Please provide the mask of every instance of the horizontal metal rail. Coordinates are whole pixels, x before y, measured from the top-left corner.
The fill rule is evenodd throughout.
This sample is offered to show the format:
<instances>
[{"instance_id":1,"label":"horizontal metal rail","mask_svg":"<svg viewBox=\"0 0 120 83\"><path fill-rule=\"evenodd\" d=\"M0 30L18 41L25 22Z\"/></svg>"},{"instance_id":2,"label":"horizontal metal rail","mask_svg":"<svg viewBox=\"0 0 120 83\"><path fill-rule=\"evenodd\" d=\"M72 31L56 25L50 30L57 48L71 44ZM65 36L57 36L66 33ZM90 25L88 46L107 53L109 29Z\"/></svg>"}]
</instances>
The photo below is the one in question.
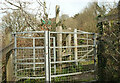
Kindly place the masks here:
<instances>
[{"instance_id":1,"label":"horizontal metal rail","mask_svg":"<svg viewBox=\"0 0 120 83\"><path fill-rule=\"evenodd\" d=\"M15 63L16 64L24 65L28 65L39 64L44 64L44 62L40 62L30 63L32 62L26 63L21 62L23 63L17 63L19 62Z\"/></svg>"},{"instance_id":2,"label":"horizontal metal rail","mask_svg":"<svg viewBox=\"0 0 120 83\"><path fill-rule=\"evenodd\" d=\"M86 55L89 57L95 56L93 54L91 55ZM81 58L83 56L78 56L78 58Z\"/></svg>"},{"instance_id":3,"label":"horizontal metal rail","mask_svg":"<svg viewBox=\"0 0 120 83\"><path fill-rule=\"evenodd\" d=\"M28 60L33 60L33 58L25 58L23 59L17 59L17 61L21 61ZM34 58L36 59L40 60L38 59L44 60L44 58L42 57L40 58ZM93 56L95 55L88 55L88 57ZM79 58L84 56L78 56ZM55 59L53 57L50 59Z\"/></svg>"},{"instance_id":4,"label":"horizontal metal rail","mask_svg":"<svg viewBox=\"0 0 120 83\"><path fill-rule=\"evenodd\" d=\"M39 46L41 47L17 47L13 49L44 49L44 46Z\"/></svg>"},{"instance_id":5,"label":"horizontal metal rail","mask_svg":"<svg viewBox=\"0 0 120 83\"><path fill-rule=\"evenodd\" d=\"M94 47L96 45L80 45L78 46L67 46L57 47L59 46L55 47L49 47L52 48L69 48L82 47ZM43 49L45 47L42 46L38 47L18 47L13 49L35 49L33 48L38 49Z\"/></svg>"},{"instance_id":6,"label":"horizontal metal rail","mask_svg":"<svg viewBox=\"0 0 120 83\"><path fill-rule=\"evenodd\" d=\"M17 38L21 38L30 39L34 39L32 38L37 39L44 39L46 37L27 37L23 36L25 37L20 36L16 36ZM56 38L54 37L49 37L52 38Z\"/></svg>"},{"instance_id":7,"label":"horizontal metal rail","mask_svg":"<svg viewBox=\"0 0 120 83\"><path fill-rule=\"evenodd\" d=\"M94 45L81 45L77 46L66 46L58 47L58 46L54 48L69 48L82 47L94 47ZM51 47L49 48L53 48L55 47Z\"/></svg>"},{"instance_id":8,"label":"horizontal metal rail","mask_svg":"<svg viewBox=\"0 0 120 83\"><path fill-rule=\"evenodd\" d=\"M26 70L33 69L33 67L29 68L26 68L17 70L18 72L21 71ZM35 69L41 69L46 68L44 66L42 67L35 67ZM50 67L53 68L55 67Z\"/></svg>"},{"instance_id":9,"label":"horizontal metal rail","mask_svg":"<svg viewBox=\"0 0 120 83\"><path fill-rule=\"evenodd\" d=\"M94 34L93 32L84 32L86 31L77 30L77 32L84 33L85 34L89 33L93 33Z\"/></svg>"},{"instance_id":10,"label":"horizontal metal rail","mask_svg":"<svg viewBox=\"0 0 120 83\"><path fill-rule=\"evenodd\" d=\"M33 60L33 58L25 58L25 57L22 59L17 59L17 61L21 61L28 60ZM44 57L39 57L41 58L34 58L40 60L44 60ZM54 57L51 57L51 59L54 59Z\"/></svg>"},{"instance_id":11,"label":"horizontal metal rail","mask_svg":"<svg viewBox=\"0 0 120 83\"><path fill-rule=\"evenodd\" d=\"M77 32L54 32L50 31L50 33L56 33L61 34L59 33L66 34L93 34L95 33L87 32L81 32L83 31ZM16 32L11 34L19 34L32 33L44 33L46 31L26 31L22 32Z\"/></svg>"},{"instance_id":12,"label":"horizontal metal rail","mask_svg":"<svg viewBox=\"0 0 120 83\"><path fill-rule=\"evenodd\" d=\"M73 60L61 61L51 62L51 64L55 64L56 62L56 64L63 63L70 63L78 61L78 62L81 61L81 62L90 61L90 60L83 59L79 59L77 60ZM34 63L28 62L30 63L21 62L23 63L14 63L17 64L26 65L30 64L28 65L35 64L44 64L44 62L38 62Z\"/></svg>"},{"instance_id":13,"label":"horizontal metal rail","mask_svg":"<svg viewBox=\"0 0 120 83\"><path fill-rule=\"evenodd\" d=\"M83 73L87 73L94 72L94 70L88 70L90 71L80 72L73 73L65 74L55 75L51 75L52 78L57 77L65 76L78 75ZM17 76L17 78L24 79L44 79L46 77L21 77Z\"/></svg>"},{"instance_id":14,"label":"horizontal metal rail","mask_svg":"<svg viewBox=\"0 0 120 83\"><path fill-rule=\"evenodd\" d=\"M33 69L33 67L29 68L26 68L17 70L18 72L21 71L26 70ZM35 67L35 69L39 69L44 68L46 67Z\"/></svg>"},{"instance_id":15,"label":"horizontal metal rail","mask_svg":"<svg viewBox=\"0 0 120 83\"><path fill-rule=\"evenodd\" d=\"M17 61L29 60L33 60L33 58L25 58L25 57L22 59L17 59ZM34 58L37 59L42 59L43 61L44 57L40 57L38 58Z\"/></svg>"},{"instance_id":16,"label":"horizontal metal rail","mask_svg":"<svg viewBox=\"0 0 120 83\"><path fill-rule=\"evenodd\" d=\"M27 37L23 36L25 37L20 36L16 36L17 38L21 38L30 39L34 39L32 38L37 39L44 39L44 37Z\"/></svg>"},{"instance_id":17,"label":"horizontal metal rail","mask_svg":"<svg viewBox=\"0 0 120 83\"><path fill-rule=\"evenodd\" d=\"M51 32L49 33L56 34L95 34L93 33L86 33L74 32Z\"/></svg>"},{"instance_id":18,"label":"horizontal metal rail","mask_svg":"<svg viewBox=\"0 0 120 83\"><path fill-rule=\"evenodd\" d=\"M63 63L68 63L77 62L75 61L79 62L83 62L90 61L90 60L83 59L79 59L77 60L73 60L61 61L51 62L51 64L55 64L56 62L56 64Z\"/></svg>"},{"instance_id":19,"label":"horizontal metal rail","mask_svg":"<svg viewBox=\"0 0 120 83\"><path fill-rule=\"evenodd\" d=\"M51 75L51 77L56 77L67 76L76 75L84 73L94 72L94 70L88 70L90 71L81 72L71 73L65 74L55 75Z\"/></svg>"},{"instance_id":20,"label":"horizontal metal rail","mask_svg":"<svg viewBox=\"0 0 120 83\"><path fill-rule=\"evenodd\" d=\"M16 78L23 79L44 79L46 77L39 77L41 76L37 77L22 77L16 76Z\"/></svg>"},{"instance_id":21,"label":"horizontal metal rail","mask_svg":"<svg viewBox=\"0 0 120 83\"><path fill-rule=\"evenodd\" d=\"M25 31L21 32L16 32L11 34L20 34L31 33L44 33L46 31Z\"/></svg>"}]
</instances>

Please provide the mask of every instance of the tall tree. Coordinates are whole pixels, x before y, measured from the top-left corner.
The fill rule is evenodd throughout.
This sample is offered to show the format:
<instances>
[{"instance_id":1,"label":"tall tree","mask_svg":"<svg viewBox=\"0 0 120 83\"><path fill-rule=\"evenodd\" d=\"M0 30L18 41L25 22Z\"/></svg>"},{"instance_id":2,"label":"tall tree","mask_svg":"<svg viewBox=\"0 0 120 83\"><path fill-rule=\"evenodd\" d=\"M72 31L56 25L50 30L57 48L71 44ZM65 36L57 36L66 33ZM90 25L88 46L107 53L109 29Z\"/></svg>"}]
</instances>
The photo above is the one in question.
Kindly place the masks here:
<instances>
[{"instance_id":1,"label":"tall tree","mask_svg":"<svg viewBox=\"0 0 120 83\"><path fill-rule=\"evenodd\" d=\"M96 32L97 31L96 26L97 21L96 20L97 13L96 12L96 3L94 2L92 3L90 3L87 8L85 8L83 12L75 15L74 18L77 22L77 28L85 31L89 31Z\"/></svg>"}]
</instances>

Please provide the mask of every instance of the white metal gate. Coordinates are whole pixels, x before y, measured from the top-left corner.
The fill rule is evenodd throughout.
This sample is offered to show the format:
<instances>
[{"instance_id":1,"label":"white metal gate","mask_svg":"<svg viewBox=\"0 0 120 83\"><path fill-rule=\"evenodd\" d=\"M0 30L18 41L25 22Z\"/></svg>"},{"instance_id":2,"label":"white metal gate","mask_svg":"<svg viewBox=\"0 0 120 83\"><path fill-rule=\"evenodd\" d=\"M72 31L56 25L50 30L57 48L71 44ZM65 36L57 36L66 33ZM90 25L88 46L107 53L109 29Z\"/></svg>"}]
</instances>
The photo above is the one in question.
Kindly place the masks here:
<instances>
[{"instance_id":1,"label":"white metal gate","mask_svg":"<svg viewBox=\"0 0 120 83\"><path fill-rule=\"evenodd\" d=\"M89 72L93 72L95 71L96 61L96 34L94 33L85 32L81 31L77 31L75 28L74 32L58 32L44 31L40 31L22 32L18 32L14 33L15 45L15 59L14 57L15 63L15 75L17 78L24 79L46 79L43 81L48 81L46 82L53 81L67 81L74 80L74 77L72 76L76 76L82 73Z\"/></svg>"}]
</instances>

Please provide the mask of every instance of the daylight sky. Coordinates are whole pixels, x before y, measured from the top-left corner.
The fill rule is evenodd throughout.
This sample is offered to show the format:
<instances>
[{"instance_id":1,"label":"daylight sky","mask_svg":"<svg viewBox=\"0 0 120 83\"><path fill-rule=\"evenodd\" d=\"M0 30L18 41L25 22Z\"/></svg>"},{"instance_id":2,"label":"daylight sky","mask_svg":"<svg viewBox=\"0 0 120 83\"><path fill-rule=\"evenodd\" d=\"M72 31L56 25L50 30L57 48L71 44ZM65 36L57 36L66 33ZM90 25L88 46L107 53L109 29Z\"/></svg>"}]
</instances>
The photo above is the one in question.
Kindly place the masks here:
<instances>
[{"instance_id":1,"label":"daylight sky","mask_svg":"<svg viewBox=\"0 0 120 83\"><path fill-rule=\"evenodd\" d=\"M73 16L78 13L82 11L89 3L90 2L97 1L95 0L46 0L47 4L47 7L51 6L50 7L50 17L54 17L55 15L55 5L58 5L56 4L60 5L60 15L64 14L68 14L69 16ZM120 0L97 0L101 3L102 2L111 3L115 2L113 1L117 2Z\"/></svg>"},{"instance_id":2,"label":"daylight sky","mask_svg":"<svg viewBox=\"0 0 120 83\"><path fill-rule=\"evenodd\" d=\"M50 18L55 17L55 7L56 5L60 5L60 16L63 14L68 14L69 16L73 16L78 13L80 13L86 6L87 8L88 3L90 2L97 1L95 0L45 0L47 5L47 11L49 15ZM113 3L114 1L117 2L120 0L98 0L99 4L101 2ZM0 0L0 8L3 6L1 5L4 1L5 0ZM33 1L33 2L37 0L19 0L22 1ZM34 4L30 7L34 7L33 8L38 6L35 4ZM3 15L0 10L0 17L1 19ZM14 0L12 1L17 1L15 0ZM45 1L43 0L42 0L40 1Z\"/></svg>"},{"instance_id":3,"label":"daylight sky","mask_svg":"<svg viewBox=\"0 0 120 83\"><path fill-rule=\"evenodd\" d=\"M65 14L69 14L67 15L72 16L78 13L84 9L87 5L90 0L85 0L87 1L83 0L45 0L48 1L47 5L49 8L48 4L50 4L50 13L49 11L50 17L54 17L55 15L55 5L60 5L60 15Z\"/></svg>"}]
</instances>

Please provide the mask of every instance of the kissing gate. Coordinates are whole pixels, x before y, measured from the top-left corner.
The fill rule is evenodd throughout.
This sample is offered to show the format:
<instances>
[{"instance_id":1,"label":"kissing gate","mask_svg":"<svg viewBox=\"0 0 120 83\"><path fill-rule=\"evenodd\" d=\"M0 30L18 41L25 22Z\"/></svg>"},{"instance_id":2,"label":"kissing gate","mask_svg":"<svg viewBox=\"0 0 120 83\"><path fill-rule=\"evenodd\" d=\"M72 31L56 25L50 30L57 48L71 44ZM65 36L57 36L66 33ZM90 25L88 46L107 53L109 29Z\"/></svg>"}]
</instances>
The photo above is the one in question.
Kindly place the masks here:
<instances>
[{"instance_id":1,"label":"kissing gate","mask_svg":"<svg viewBox=\"0 0 120 83\"><path fill-rule=\"evenodd\" d=\"M92 72L95 76L96 64L96 34L87 32L79 31L76 29L75 28L74 32L62 32L42 31L38 31L22 32L18 32L14 33L15 45L15 49L14 47L15 52L14 61L15 65L14 70L15 68L15 77L19 79L37 79L41 81L47 81L45 82L54 81L71 81L75 80L80 81L80 75L83 73L88 73Z\"/></svg>"}]
</instances>

